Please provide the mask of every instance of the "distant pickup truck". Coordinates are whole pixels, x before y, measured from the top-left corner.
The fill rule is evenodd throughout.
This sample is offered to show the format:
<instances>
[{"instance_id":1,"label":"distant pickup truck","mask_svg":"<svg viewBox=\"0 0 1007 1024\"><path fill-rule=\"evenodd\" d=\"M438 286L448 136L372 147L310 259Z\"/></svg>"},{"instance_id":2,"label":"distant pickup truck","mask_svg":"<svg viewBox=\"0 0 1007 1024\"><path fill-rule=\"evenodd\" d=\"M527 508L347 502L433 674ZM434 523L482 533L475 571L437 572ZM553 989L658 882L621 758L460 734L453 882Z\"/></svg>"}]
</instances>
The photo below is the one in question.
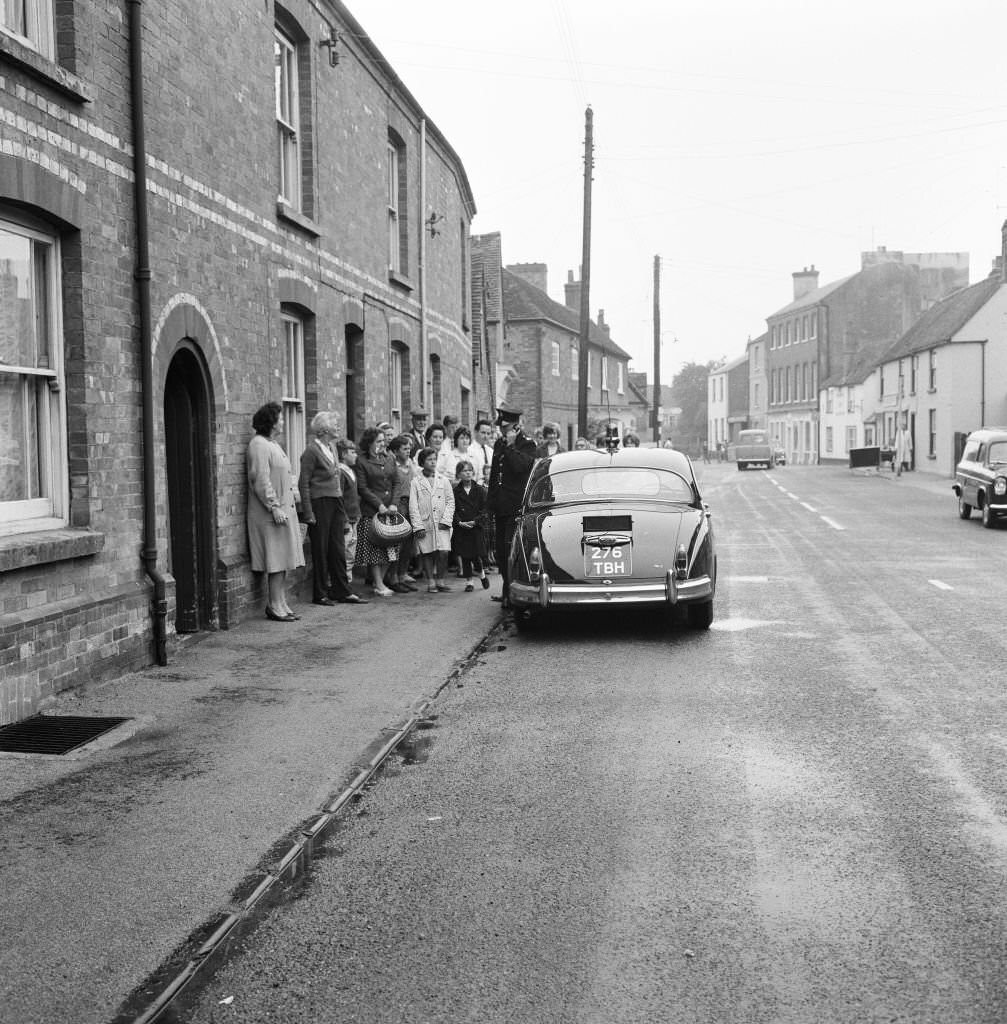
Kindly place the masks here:
<instances>
[{"instance_id":1,"label":"distant pickup truck","mask_svg":"<svg viewBox=\"0 0 1007 1024\"><path fill-rule=\"evenodd\" d=\"M774 466L774 453L766 431L757 429L741 430L736 442L728 447L728 459L735 461L739 471L753 466L757 466L769 469Z\"/></svg>"}]
</instances>

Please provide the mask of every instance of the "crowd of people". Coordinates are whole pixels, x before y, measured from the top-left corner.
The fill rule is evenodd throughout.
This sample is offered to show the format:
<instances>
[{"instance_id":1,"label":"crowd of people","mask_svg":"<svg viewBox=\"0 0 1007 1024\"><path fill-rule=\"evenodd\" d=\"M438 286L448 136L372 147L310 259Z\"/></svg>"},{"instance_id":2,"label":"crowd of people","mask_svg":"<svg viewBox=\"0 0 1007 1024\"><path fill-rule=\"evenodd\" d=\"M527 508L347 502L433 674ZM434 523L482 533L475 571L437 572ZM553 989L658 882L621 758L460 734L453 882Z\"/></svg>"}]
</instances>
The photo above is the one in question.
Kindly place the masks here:
<instances>
[{"instance_id":1,"label":"crowd of people","mask_svg":"<svg viewBox=\"0 0 1007 1024\"><path fill-rule=\"evenodd\" d=\"M417 592L422 585L429 594L447 593L460 584L466 592L490 589L489 571L500 569L503 593L492 598L507 603L506 557L526 480L536 459L563 451L558 423L546 423L533 437L522 430L521 411L501 405L495 421L482 417L470 428L450 415L435 423L422 410L411 413L411 430L399 434L386 422L364 429L357 442L340 435L335 415L322 410L310 421L310 439L300 457L296 476L280 441L283 428L282 406L272 401L256 411L247 457L249 492L247 520L252 571L266 574L266 618L285 623L299 618L287 601L286 573L305 564L302 528L306 530L312 562L312 602L319 605L366 604L369 599L354 590L354 578L362 580L376 599ZM453 571L458 583L448 582Z\"/></svg>"}]
</instances>

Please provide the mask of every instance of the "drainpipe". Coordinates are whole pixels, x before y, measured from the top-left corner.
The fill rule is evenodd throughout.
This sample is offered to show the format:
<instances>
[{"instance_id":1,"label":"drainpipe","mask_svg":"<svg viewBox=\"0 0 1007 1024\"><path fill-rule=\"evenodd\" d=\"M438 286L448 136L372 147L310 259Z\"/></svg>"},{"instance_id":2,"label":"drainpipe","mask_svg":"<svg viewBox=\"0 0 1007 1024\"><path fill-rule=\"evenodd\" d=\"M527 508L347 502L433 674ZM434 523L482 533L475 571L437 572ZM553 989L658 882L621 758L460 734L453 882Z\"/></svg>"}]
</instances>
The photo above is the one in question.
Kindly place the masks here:
<instances>
[{"instance_id":1,"label":"drainpipe","mask_svg":"<svg viewBox=\"0 0 1007 1024\"><path fill-rule=\"evenodd\" d=\"M156 664L167 665L166 636L167 601L165 577L157 567L157 552L155 488L153 383L149 246L144 107L142 67L142 0L127 0L129 24L131 119L134 154L134 196L136 231L136 265L134 273L138 291L142 413L144 537L141 557L147 575L154 585L152 619Z\"/></svg>"},{"instance_id":2,"label":"drainpipe","mask_svg":"<svg viewBox=\"0 0 1007 1024\"><path fill-rule=\"evenodd\" d=\"M432 382L428 379L429 367L426 296L426 226L425 221L426 199L426 171L427 127L425 118L420 118L420 186L418 228L420 237L418 274L419 280L420 322L420 340L422 404L433 423Z\"/></svg>"}]
</instances>

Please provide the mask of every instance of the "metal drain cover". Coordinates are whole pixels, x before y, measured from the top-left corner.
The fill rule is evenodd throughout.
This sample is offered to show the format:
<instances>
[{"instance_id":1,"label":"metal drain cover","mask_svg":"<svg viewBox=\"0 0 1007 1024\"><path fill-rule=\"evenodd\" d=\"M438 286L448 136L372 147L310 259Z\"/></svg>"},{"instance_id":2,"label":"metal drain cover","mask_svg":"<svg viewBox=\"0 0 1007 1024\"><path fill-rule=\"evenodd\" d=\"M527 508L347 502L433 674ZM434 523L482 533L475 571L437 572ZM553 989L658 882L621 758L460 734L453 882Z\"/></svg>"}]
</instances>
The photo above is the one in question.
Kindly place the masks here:
<instances>
[{"instance_id":1,"label":"metal drain cover","mask_svg":"<svg viewBox=\"0 0 1007 1024\"><path fill-rule=\"evenodd\" d=\"M126 717L106 717L38 715L28 719L0 728L0 752L62 755L72 751L130 719Z\"/></svg>"}]
</instances>

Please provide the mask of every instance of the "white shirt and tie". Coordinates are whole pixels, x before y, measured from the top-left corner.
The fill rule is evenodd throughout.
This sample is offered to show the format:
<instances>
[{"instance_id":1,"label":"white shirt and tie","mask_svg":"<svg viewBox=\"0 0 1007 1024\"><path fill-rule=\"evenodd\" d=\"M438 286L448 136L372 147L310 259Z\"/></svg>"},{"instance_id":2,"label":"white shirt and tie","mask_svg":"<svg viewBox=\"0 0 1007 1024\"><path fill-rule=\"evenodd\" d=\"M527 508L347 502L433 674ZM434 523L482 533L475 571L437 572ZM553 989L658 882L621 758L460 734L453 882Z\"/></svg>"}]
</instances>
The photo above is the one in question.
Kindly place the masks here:
<instances>
[{"instance_id":1,"label":"white shirt and tie","mask_svg":"<svg viewBox=\"0 0 1007 1024\"><path fill-rule=\"evenodd\" d=\"M488 445L475 441L468 447L468 455L473 464L475 481L485 486L487 484L493 453L492 445Z\"/></svg>"}]
</instances>

